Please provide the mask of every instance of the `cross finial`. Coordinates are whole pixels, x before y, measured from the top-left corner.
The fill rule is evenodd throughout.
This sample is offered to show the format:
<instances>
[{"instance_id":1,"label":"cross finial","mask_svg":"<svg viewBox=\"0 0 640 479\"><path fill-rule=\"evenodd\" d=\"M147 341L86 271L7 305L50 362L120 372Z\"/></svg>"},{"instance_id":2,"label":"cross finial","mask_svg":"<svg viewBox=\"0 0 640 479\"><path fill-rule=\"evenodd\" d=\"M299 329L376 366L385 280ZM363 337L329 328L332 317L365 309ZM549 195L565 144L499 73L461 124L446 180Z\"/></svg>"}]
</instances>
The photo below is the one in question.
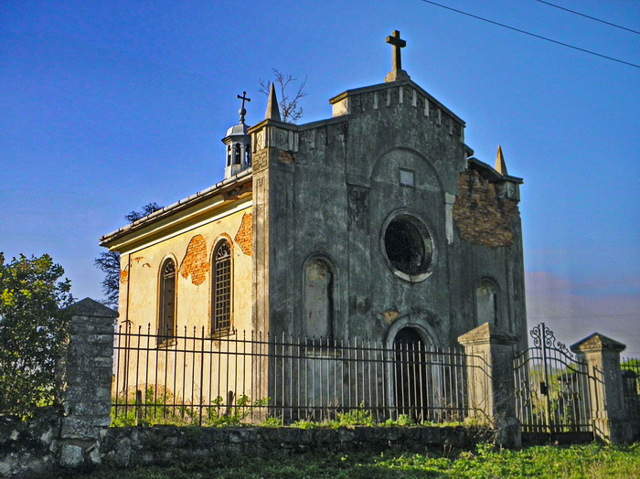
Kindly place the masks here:
<instances>
[{"instance_id":1,"label":"cross finial","mask_svg":"<svg viewBox=\"0 0 640 479\"><path fill-rule=\"evenodd\" d=\"M401 59L401 48L404 48L406 45L406 41L400 38L400 33L398 30L394 30L391 36L387 36L386 42L390 44L394 47L392 51L392 70L402 70Z\"/></svg>"},{"instance_id":2,"label":"cross finial","mask_svg":"<svg viewBox=\"0 0 640 479\"><path fill-rule=\"evenodd\" d=\"M246 113L246 111L244 107L245 105L245 101L250 102L251 100L250 98L246 97L246 91L243 91L242 97L241 95L237 95L237 98L242 100L242 103L241 108L239 111L240 119L240 123L244 123L245 119L244 117Z\"/></svg>"},{"instance_id":3,"label":"cross finial","mask_svg":"<svg viewBox=\"0 0 640 479\"><path fill-rule=\"evenodd\" d=\"M387 43L393 46L392 53L392 70L386 75L385 81L390 82L397 81L403 79L409 79L409 75L402 69L401 54L401 48L406 47L406 40L401 39L399 30L394 30L391 35L386 38Z\"/></svg>"}]
</instances>

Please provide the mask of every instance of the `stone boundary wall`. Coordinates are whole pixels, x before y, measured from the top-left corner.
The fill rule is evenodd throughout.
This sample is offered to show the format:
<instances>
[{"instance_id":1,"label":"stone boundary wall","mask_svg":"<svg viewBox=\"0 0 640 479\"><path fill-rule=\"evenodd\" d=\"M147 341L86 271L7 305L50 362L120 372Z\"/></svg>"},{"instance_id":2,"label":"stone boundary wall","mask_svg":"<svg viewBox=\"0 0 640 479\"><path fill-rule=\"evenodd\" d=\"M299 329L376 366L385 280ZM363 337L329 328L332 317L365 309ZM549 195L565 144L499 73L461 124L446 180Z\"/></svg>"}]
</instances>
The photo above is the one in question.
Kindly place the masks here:
<instances>
[{"instance_id":1,"label":"stone boundary wall","mask_svg":"<svg viewBox=\"0 0 640 479\"><path fill-rule=\"evenodd\" d=\"M350 428L329 429L323 428L304 429L288 427L227 427L217 428L195 427L157 426L144 428L112 428L108 430L100 449L103 457L103 463L120 467L159 465L168 465L185 460L206 457L240 457L245 456L266 458L282 455L289 455L311 451L328 451L342 453L361 451L380 452L387 450L397 450L409 452L423 452L430 450L442 452L444 448L472 449L478 442L490 440L492 436L489 430L471 427L373 427L357 426Z\"/></svg>"},{"instance_id":2,"label":"stone boundary wall","mask_svg":"<svg viewBox=\"0 0 640 479\"><path fill-rule=\"evenodd\" d=\"M59 439L61 424L61 413L53 408L43 408L33 420L26 422L6 417L0 419L0 477L48 477L56 473L63 475L78 471L109 467L123 468L139 466L166 466L193 459L210 457L239 458L245 456L266 458L296 454L314 450L344 453L360 451L379 452L390 450L409 452L441 451L445 448L472 449L479 442L492 440L491 430L473 427L360 427L333 429L318 428L304 429L285 427L226 427L220 428L167 426L112 428L105 428L96 445L84 445L78 453L86 458L79 462L73 461L65 450L66 442Z\"/></svg>"},{"instance_id":3,"label":"stone boundary wall","mask_svg":"<svg viewBox=\"0 0 640 479\"><path fill-rule=\"evenodd\" d=\"M59 440L61 424L61 414L57 408L49 407L37 410L35 415L30 421L22 421L20 418L0 415L0 478L18 477L22 478L46 474L56 468L58 460L56 453L59 446Z\"/></svg>"},{"instance_id":4,"label":"stone boundary wall","mask_svg":"<svg viewBox=\"0 0 640 479\"><path fill-rule=\"evenodd\" d=\"M71 306L70 336L62 366L60 407L41 408L30 421L0 415L0 478L49 477L57 471L62 475L72 475L72 471L108 466L127 467L150 465L166 465L193 458L246 456L269 457L315 450L339 452L396 450L410 452L441 451L445 448L467 449L482 441L492 441L503 446L518 448L522 446L521 425L515 415L515 389L512 366L512 348L518 338L486 323L459 337L469 357L484 358L483 366L492 369L490 381L483 381L472 361L468 366L469 400L472 406L488 397L489 404L484 405L494 429L475 427L359 427L335 429L303 429L288 427L271 428L250 426L221 428L164 426L123 428L110 428L110 393L113 356L113 334L117 313L88 298ZM614 443L623 443L632 440L631 425L625 409L619 354L626 346L595 332L570 348L592 369L600 372L600 381L591 381L590 408L596 437Z\"/></svg>"}]
</instances>

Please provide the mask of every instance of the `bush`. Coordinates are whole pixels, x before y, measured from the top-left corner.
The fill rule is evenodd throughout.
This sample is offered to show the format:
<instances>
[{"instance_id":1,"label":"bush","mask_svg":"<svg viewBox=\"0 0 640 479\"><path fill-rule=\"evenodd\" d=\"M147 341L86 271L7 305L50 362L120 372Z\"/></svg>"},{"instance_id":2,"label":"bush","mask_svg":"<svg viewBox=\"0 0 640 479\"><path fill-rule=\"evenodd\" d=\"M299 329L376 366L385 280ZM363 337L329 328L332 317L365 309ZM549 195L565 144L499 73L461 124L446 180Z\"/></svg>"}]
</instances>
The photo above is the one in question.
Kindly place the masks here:
<instances>
[{"instance_id":1,"label":"bush","mask_svg":"<svg viewBox=\"0 0 640 479\"><path fill-rule=\"evenodd\" d=\"M0 411L6 413L23 417L29 416L37 406L52 404L55 396L56 366L66 339L68 319L62 309L72 304L69 279L58 281L65 272L61 266L54 263L49 255L28 258L22 255L5 264L4 254L0 253Z\"/></svg>"}]
</instances>

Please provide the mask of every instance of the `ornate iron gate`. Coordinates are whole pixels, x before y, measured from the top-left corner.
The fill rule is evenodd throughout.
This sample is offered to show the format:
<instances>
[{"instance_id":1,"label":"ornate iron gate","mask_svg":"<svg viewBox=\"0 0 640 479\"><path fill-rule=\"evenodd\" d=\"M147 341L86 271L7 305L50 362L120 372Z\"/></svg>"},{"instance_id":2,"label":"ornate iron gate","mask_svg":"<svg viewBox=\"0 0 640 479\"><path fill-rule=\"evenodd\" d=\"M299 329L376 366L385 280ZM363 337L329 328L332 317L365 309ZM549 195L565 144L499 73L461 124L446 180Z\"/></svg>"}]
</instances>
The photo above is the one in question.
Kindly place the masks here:
<instances>
[{"instance_id":1,"label":"ornate iron gate","mask_svg":"<svg viewBox=\"0 0 640 479\"><path fill-rule=\"evenodd\" d=\"M590 381L596 380L589 372L586 363L578 361L562 342L557 341L552 331L542 323L530 330L533 346L514 357L514 367L516 391L516 413L521 422L523 432L555 434L569 432L593 432L589 399Z\"/></svg>"}]
</instances>

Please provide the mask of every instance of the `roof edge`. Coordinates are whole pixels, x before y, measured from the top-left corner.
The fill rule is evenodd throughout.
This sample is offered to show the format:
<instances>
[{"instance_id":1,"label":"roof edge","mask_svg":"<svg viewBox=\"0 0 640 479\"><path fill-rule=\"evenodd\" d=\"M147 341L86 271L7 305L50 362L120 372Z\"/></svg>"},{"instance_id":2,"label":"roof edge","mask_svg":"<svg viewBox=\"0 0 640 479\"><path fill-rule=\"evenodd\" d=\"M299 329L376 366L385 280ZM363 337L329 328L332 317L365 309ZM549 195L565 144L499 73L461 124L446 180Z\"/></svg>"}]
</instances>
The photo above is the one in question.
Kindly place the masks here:
<instances>
[{"instance_id":1,"label":"roof edge","mask_svg":"<svg viewBox=\"0 0 640 479\"><path fill-rule=\"evenodd\" d=\"M351 95L354 95L382 90L395 87L407 85L417 89L420 93L428 98L449 115L464 126L466 126L466 122L456 114L411 79L405 79L397 81L381 83L364 87L346 90L339 94L329 99L329 103L332 105Z\"/></svg>"},{"instance_id":2,"label":"roof edge","mask_svg":"<svg viewBox=\"0 0 640 479\"><path fill-rule=\"evenodd\" d=\"M99 246L108 247L111 242L129 233L137 230L169 215L198 203L214 196L238 184L242 184L252 179L252 168L249 168L210 187L154 212L112 232L100 237Z\"/></svg>"}]
</instances>

